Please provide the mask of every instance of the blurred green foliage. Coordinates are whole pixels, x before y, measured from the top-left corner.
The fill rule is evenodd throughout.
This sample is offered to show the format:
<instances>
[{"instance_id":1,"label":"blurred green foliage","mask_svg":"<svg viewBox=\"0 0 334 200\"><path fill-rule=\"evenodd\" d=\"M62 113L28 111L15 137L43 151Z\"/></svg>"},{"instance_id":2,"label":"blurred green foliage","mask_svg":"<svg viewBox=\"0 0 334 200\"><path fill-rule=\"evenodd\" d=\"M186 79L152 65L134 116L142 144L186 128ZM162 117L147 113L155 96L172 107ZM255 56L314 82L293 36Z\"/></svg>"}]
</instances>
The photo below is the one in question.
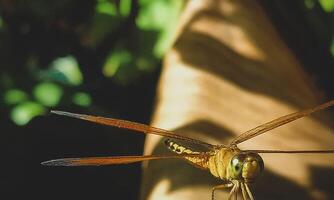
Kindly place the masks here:
<instances>
[{"instance_id":1,"label":"blurred green foliage","mask_svg":"<svg viewBox=\"0 0 334 200\"><path fill-rule=\"evenodd\" d=\"M0 75L1 113L2 117L9 117L18 125L25 125L36 116L46 113L49 109L57 107L76 107L85 109L96 108L96 103L103 106L103 111L118 94L112 94L113 90L121 91L138 83L145 77L151 75L158 70L163 56L172 43L177 22L185 1L179 0L89 0L85 1L73 0L36 0L32 1L0 1L0 59L1 71ZM296 0L305 11L305 14L316 31L317 37L326 42L328 53L334 56L334 0ZM326 17L326 21L320 21ZM109 93L108 99L105 93Z\"/></svg>"},{"instance_id":2,"label":"blurred green foliage","mask_svg":"<svg viewBox=\"0 0 334 200\"><path fill-rule=\"evenodd\" d=\"M86 93L82 92L78 92L74 94L72 99L74 103L80 106L84 106L85 107L90 106L92 100L91 99L90 95Z\"/></svg>"},{"instance_id":3,"label":"blurred green foliage","mask_svg":"<svg viewBox=\"0 0 334 200\"><path fill-rule=\"evenodd\" d=\"M119 12L121 16L125 17L129 16L129 15L131 11L131 0L123 0L119 2Z\"/></svg>"},{"instance_id":4,"label":"blurred green foliage","mask_svg":"<svg viewBox=\"0 0 334 200\"><path fill-rule=\"evenodd\" d=\"M41 77L41 79L49 79L60 82L64 84L75 86L81 85L83 81L83 77L79 67L78 63L74 57L72 56L66 56L68 57L63 57L57 58L52 62L48 70L43 73L45 77Z\"/></svg>"},{"instance_id":5,"label":"blurred green foliage","mask_svg":"<svg viewBox=\"0 0 334 200\"><path fill-rule=\"evenodd\" d=\"M8 105L14 105L27 100L28 99L28 95L23 91L18 89L8 89L4 95L4 102Z\"/></svg>"},{"instance_id":6,"label":"blurred green foliage","mask_svg":"<svg viewBox=\"0 0 334 200\"><path fill-rule=\"evenodd\" d=\"M61 87L54 83L48 82L44 82L36 85L33 89L33 93L36 100L42 105L49 107L53 107L57 105L58 105L62 95L63 95L63 91Z\"/></svg>"},{"instance_id":7,"label":"blurred green foliage","mask_svg":"<svg viewBox=\"0 0 334 200\"><path fill-rule=\"evenodd\" d=\"M146 31L153 30L157 32L158 34L157 40L153 47L153 52L156 57L161 57L166 50L169 46L172 39L174 35L172 34L174 31L180 10L182 6L183 1L172 0L170 1L160 1L140 0L140 4L142 5L142 10L139 14L136 20L136 24L140 29Z\"/></svg>"},{"instance_id":8,"label":"blurred green foliage","mask_svg":"<svg viewBox=\"0 0 334 200\"><path fill-rule=\"evenodd\" d=\"M44 114L46 109L40 104L36 102L30 101L24 101L26 102L21 103L14 107L11 111L11 117L14 122L18 125L26 125L32 118L42 114Z\"/></svg>"},{"instance_id":9,"label":"blurred green foliage","mask_svg":"<svg viewBox=\"0 0 334 200\"><path fill-rule=\"evenodd\" d=\"M320 4L322 7L326 12L330 12L334 11L334 1L332 0L320 0Z\"/></svg>"},{"instance_id":10,"label":"blurred green foliage","mask_svg":"<svg viewBox=\"0 0 334 200\"><path fill-rule=\"evenodd\" d=\"M320 8L319 7L323 10L329 21L325 21L321 22L316 20L320 20L316 18L311 21L313 21L314 29L318 29L318 32L322 31L328 33L326 32L330 32L332 38L328 49L331 55L334 57L334 0L305 0L304 2L306 7L312 11L313 10L317 10Z\"/></svg>"},{"instance_id":11,"label":"blurred green foliage","mask_svg":"<svg viewBox=\"0 0 334 200\"><path fill-rule=\"evenodd\" d=\"M96 6L96 12L102 14L110 15L112 16L116 16L117 14L117 10L116 5L112 3L107 0L98 0L98 2Z\"/></svg>"},{"instance_id":12,"label":"blurred green foliage","mask_svg":"<svg viewBox=\"0 0 334 200\"><path fill-rule=\"evenodd\" d=\"M0 76L0 90L3 104L1 113L3 117L7 112L14 123L18 125L25 125L36 116L45 114L47 110L56 107L69 106L90 107L94 102L91 93L95 92L94 87L101 87L112 84L116 87L124 87L134 84L143 77L156 71L159 66L162 57L171 44L175 27L184 2L179 0L89 0L84 2L76 0L37 0L32 2L22 1L5 1L0 3L0 64L2 69Z\"/></svg>"},{"instance_id":13,"label":"blurred green foliage","mask_svg":"<svg viewBox=\"0 0 334 200\"><path fill-rule=\"evenodd\" d=\"M331 54L334 58L334 37L333 37L331 42L330 51Z\"/></svg>"},{"instance_id":14,"label":"blurred green foliage","mask_svg":"<svg viewBox=\"0 0 334 200\"><path fill-rule=\"evenodd\" d=\"M133 58L130 52L125 49L118 49L115 51L110 55L108 57L103 67L103 72L105 76L110 77L114 76L117 72L119 68L123 65L123 66L127 65L131 67Z\"/></svg>"}]
</instances>

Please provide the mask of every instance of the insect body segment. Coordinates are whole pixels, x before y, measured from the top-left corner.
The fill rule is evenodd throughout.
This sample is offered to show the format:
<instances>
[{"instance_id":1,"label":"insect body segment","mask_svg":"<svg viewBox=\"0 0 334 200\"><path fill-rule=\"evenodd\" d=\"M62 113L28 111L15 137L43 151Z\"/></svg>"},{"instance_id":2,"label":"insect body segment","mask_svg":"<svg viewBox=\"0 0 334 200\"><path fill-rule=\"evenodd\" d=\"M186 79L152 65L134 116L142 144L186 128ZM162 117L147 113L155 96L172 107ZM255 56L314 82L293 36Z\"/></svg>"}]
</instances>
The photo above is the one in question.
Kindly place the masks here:
<instances>
[{"instance_id":1,"label":"insect body segment","mask_svg":"<svg viewBox=\"0 0 334 200\"><path fill-rule=\"evenodd\" d=\"M178 154L185 154L183 153L187 154L200 153L198 152L193 151L188 148L176 143L177 142L175 142L171 140L167 139L166 141L165 139L165 144L168 148L169 149L174 152Z\"/></svg>"},{"instance_id":2,"label":"insect body segment","mask_svg":"<svg viewBox=\"0 0 334 200\"><path fill-rule=\"evenodd\" d=\"M192 164L197 167L203 169L208 169L209 162L209 158L211 157L209 152L205 153L194 151L175 142L171 140L167 139L166 141L165 139L165 144L168 148L170 150L178 154L190 154L192 155L197 154L200 156L196 157L183 157L187 160Z\"/></svg>"},{"instance_id":3,"label":"insect body segment","mask_svg":"<svg viewBox=\"0 0 334 200\"><path fill-rule=\"evenodd\" d=\"M241 150L235 149L226 148L222 148L220 149L215 151L214 155L210 157L209 162L209 169L211 174L216 177L225 180L227 180L229 176L229 171L227 170L228 164L234 155L238 153Z\"/></svg>"}]
</instances>

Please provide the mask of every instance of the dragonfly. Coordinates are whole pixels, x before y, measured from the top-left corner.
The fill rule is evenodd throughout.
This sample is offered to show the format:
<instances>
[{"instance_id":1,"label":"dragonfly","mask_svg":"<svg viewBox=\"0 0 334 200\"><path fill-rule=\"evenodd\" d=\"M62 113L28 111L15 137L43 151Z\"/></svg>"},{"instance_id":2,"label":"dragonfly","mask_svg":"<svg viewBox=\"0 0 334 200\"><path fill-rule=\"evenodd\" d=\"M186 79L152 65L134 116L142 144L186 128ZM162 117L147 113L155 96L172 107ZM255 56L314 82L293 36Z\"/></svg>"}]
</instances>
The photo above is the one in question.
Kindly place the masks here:
<instances>
[{"instance_id":1,"label":"dragonfly","mask_svg":"<svg viewBox=\"0 0 334 200\"><path fill-rule=\"evenodd\" d=\"M267 132L278 127L309 115L317 111L322 110L334 105L334 99L318 106L283 116L258 126L243 133L236 137L227 145L206 143L206 142L174 133L174 132L131 121L104 117L73 113L61 111L51 111L51 113L62 115L88 121L99 124L137 131L146 134L152 134L162 136L166 138L165 143L168 149L175 153L171 155L148 155L126 156L93 157L79 158L68 158L56 159L42 162L43 165L50 166L96 166L107 165L126 164L151 160L168 159L182 159L199 168L210 172L215 177L222 180L222 184L213 187L211 191L211 199L215 200L215 190L222 189L231 188L229 194L228 199L236 199L240 192L244 200L255 200L251 191L251 185L261 173L264 169L264 162L260 154L276 153L287 154L303 154L326 153L334 153L334 149L318 150L240 150L237 145L248 140ZM181 144L177 141L183 141L199 145L206 147L207 151L195 151Z\"/></svg>"}]
</instances>

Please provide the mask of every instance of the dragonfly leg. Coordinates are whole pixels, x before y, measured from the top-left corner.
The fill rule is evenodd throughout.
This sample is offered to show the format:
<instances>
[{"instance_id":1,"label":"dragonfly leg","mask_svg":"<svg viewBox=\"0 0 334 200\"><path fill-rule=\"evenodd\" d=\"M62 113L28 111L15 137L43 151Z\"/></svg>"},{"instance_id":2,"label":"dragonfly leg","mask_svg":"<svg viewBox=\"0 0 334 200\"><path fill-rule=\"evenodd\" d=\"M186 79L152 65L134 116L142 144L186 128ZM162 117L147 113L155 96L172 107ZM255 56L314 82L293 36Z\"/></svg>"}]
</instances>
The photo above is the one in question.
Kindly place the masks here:
<instances>
[{"instance_id":1,"label":"dragonfly leg","mask_svg":"<svg viewBox=\"0 0 334 200\"><path fill-rule=\"evenodd\" d=\"M234 189L234 184L232 183L226 183L224 184L218 185L213 187L212 190L211 196L211 200L215 200L215 190L220 189L229 188L233 186Z\"/></svg>"},{"instance_id":2,"label":"dragonfly leg","mask_svg":"<svg viewBox=\"0 0 334 200\"><path fill-rule=\"evenodd\" d=\"M250 200L254 200L254 198L248 184L245 183L245 187L248 195L250 199Z\"/></svg>"},{"instance_id":3,"label":"dragonfly leg","mask_svg":"<svg viewBox=\"0 0 334 200\"><path fill-rule=\"evenodd\" d=\"M231 191L230 192L228 199L229 200L233 199L232 198L233 196L235 200L237 200L238 196L238 192L240 188L240 186L239 182L235 182L233 187Z\"/></svg>"},{"instance_id":4,"label":"dragonfly leg","mask_svg":"<svg viewBox=\"0 0 334 200\"><path fill-rule=\"evenodd\" d=\"M247 195L248 197L248 194L245 187L245 183L241 182L240 184L241 186L241 190L243 198L243 200L247 200L248 199Z\"/></svg>"}]
</instances>

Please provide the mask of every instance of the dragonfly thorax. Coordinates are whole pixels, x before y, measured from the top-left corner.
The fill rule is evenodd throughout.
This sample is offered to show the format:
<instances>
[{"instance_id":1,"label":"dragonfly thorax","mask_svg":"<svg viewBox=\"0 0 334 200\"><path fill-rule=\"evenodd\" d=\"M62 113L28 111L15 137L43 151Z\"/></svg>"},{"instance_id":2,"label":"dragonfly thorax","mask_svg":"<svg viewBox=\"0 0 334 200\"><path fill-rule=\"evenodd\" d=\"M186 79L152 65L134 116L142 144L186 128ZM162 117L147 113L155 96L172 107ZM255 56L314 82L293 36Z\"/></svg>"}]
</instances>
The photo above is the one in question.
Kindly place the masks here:
<instances>
[{"instance_id":1,"label":"dragonfly thorax","mask_svg":"<svg viewBox=\"0 0 334 200\"><path fill-rule=\"evenodd\" d=\"M218 178L225 180L230 180L230 181L234 180L247 183L253 182L256 177L262 172L264 167L264 163L261 157L257 153L251 152L242 152L239 148L235 147L226 147L217 150L210 158L208 162L208 167L212 175Z\"/></svg>"},{"instance_id":2,"label":"dragonfly thorax","mask_svg":"<svg viewBox=\"0 0 334 200\"><path fill-rule=\"evenodd\" d=\"M257 153L249 152L240 152L236 154L235 154L231 159L227 169L227 174L229 175L229 179L233 180L237 180L248 183L253 182L262 171L263 171L264 167L264 163L262 159Z\"/></svg>"}]
</instances>

